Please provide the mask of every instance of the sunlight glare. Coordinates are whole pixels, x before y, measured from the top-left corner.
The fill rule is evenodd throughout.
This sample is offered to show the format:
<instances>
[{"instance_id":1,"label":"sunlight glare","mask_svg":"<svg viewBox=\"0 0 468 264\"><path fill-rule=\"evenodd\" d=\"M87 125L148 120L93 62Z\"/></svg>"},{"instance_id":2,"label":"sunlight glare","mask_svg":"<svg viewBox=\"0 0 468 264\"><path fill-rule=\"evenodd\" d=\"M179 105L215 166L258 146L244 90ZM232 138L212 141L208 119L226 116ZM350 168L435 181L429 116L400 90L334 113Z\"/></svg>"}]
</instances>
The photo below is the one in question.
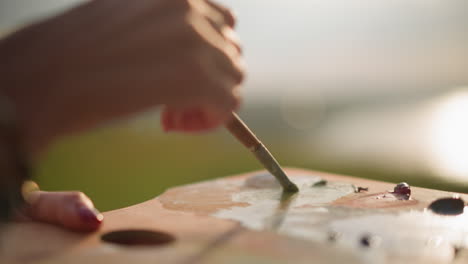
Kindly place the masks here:
<instances>
[{"instance_id":1,"label":"sunlight glare","mask_svg":"<svg viewBox=\"0 0 468 264\"><path fill-rule=\"evenodd\" d=\"M452 94L444 98L436 105L431 120L430 141L432 161L437 172L445 176L453 177L464 180L468 180L468 88Z\"/></svg>"}]
</instances>

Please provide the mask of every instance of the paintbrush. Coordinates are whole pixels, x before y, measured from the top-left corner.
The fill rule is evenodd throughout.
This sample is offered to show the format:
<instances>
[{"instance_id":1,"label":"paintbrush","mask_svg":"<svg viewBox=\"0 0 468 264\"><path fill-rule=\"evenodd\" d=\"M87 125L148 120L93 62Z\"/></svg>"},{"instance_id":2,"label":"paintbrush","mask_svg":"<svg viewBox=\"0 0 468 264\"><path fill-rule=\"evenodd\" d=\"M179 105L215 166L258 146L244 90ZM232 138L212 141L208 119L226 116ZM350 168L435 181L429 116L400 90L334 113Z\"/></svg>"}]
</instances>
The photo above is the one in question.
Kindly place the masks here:
<instances>
[{"instance_id":1,"label":"paintbrush","mask_svg":"<svg viewBox=\"0 0 468 264\"><path fill-rule=\"evenodd\" d=\"M282 186L285 192L298 192L298 187L294 183L290 181L286 174L276 160L264 145L240 118L236 113L232 112L232 116L225 126L245 147L247 147L262 164L279 182Z\"/></svg>"}]
</instances>

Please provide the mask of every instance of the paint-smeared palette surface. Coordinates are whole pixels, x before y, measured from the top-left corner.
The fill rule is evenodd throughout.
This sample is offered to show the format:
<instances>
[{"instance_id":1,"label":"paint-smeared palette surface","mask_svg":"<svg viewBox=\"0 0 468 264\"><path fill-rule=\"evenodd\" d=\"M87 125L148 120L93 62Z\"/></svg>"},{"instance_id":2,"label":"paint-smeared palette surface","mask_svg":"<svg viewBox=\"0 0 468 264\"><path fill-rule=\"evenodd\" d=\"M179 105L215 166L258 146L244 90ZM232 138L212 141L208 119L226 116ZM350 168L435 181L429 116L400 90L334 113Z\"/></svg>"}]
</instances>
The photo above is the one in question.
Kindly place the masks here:
<instances>
[{"instance_id":1,"label":"paint-smeared palette surface","mask_svg":"<svg viewBox=\"0 0 468 264\"><path fill-rule=\"evenodd\" d=\"M285 194L274 178L266 172L257 172L173 188L153 200L131 207L105 213L106 220L101 232L89 235L73 234L53 227L34 224L17 224L9 226L3 240L4 258L18 263L38 260L49 263L127 263L134 261L141 263L360 263L468 263L468 211L464 201L468 201L468 196L464 195L413 187L405 183L394 184L289 168L286 172L301 190L295 194ZM46 248L40 241L35 242L30 239L39 234L50 242Z\"/></svg>"}]
</instances>

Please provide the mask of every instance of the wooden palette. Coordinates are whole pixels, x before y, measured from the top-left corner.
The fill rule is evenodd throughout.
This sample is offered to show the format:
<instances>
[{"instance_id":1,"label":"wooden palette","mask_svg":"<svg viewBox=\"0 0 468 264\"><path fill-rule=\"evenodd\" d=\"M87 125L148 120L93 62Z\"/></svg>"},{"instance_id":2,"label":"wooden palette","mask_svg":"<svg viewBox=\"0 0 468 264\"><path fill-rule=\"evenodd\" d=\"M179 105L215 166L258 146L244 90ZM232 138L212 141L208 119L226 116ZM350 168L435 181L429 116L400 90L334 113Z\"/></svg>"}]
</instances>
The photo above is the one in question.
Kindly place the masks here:
<instances>
[{"instance_id":1,"label":"wooden palette","mask_svg":"<svg viewBox=\"0 0 468 264\"><path fill-rule=\"evenodd\" d=\"M393 192L394 184L297 169L286 169L287 173L300 189L300 193L293 195L284 195L273 177L264 171L256 172L173 188L156 198L137 205L104 213L105 221L100 231L90 234L73 233L53 226L36 223L16 223L8 225L2 236L0 263L113 263L292 263L468 263L468 210L456 200L441 201L435 208L436 212L428 208L436 199L458 197L468 202L468 195L411 187L412 193L410 200ZM367 187L368 191L362 190L358 191L358 187Z\"/></svg>"}]
</instances>

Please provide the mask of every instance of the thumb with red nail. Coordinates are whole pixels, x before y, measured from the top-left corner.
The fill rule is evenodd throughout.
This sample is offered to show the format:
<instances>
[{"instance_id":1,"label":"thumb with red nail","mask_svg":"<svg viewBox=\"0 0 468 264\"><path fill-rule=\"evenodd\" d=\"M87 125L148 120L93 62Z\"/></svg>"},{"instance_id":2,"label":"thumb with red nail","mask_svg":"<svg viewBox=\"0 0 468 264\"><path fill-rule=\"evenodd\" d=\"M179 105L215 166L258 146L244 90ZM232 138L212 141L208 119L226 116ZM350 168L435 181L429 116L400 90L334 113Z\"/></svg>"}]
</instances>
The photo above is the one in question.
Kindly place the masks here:
<instances>
[{"instance_id":1,"label":"thumb with red nail","mask_svg":"<svg viewBox=\"0 0 468 264\"><path fill-rule=\"evenodd\" d=\"M94 231L100 227L104 217L94 206L91 200L84 194L80 192L70 191L72 192L54 192L34 191L27 194L27 202L25 208L21 211L20 220L27 220L38 221L64 227L71 230L87 232Z\"/></svg>"}]
</instances>

